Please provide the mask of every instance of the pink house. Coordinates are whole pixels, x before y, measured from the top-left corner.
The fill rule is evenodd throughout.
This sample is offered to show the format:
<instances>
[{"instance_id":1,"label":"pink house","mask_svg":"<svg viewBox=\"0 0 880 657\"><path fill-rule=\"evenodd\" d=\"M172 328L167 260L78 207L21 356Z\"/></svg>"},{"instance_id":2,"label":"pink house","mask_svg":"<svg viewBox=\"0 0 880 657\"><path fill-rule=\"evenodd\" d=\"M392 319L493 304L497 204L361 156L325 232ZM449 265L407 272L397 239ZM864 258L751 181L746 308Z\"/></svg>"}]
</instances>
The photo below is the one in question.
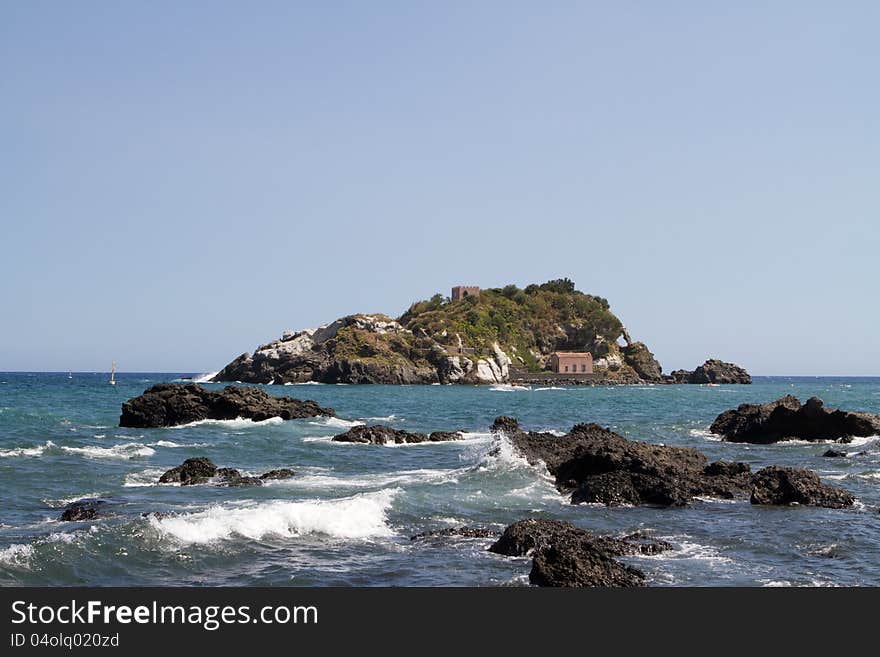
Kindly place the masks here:
<instances>
[{"instance_id":1,"label":"pink house","mask_svg":"<svg viewBox=\"0 0 880 657\"><path fill-rule=\"evenodd\" d=\"M551 357L551 367L553 372L563 374L593 374L593 359L590 352L554 352Z\"/></svg>"}]
</instances>

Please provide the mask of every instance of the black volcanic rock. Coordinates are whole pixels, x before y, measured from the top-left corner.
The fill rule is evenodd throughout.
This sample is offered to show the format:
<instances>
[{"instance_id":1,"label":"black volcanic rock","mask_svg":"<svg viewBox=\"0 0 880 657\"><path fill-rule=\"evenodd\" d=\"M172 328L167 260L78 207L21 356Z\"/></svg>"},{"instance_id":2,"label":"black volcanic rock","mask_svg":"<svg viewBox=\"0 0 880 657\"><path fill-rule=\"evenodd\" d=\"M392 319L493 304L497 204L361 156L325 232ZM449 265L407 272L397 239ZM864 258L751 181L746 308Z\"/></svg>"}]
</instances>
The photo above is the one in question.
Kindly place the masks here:
<instances>
[{"instance_id":1,"label":"black volcanic rock","mask_svg":"<svg viewBox=\"0 0 880 657\"><path fill-rule=\"evenodd\" d=\"M595 424L578 424L566 436L558 437L548 433L518 432L511 439L514 446L531 464L544 463L556 481L557 488L562 492L571 494L572 503L600 503L608 505L649 504L664 506L681 506L690 503L697 496L721 497L727 499L746 496L749 488L750 470L748 464L723 462L709 463L704 455L693 448L658 445L628 440Z\"/></svg>"},{"instance_id":2,"label":"black volcanic rock","mask_svg":"<svg viewBox=\"0 0 880 657\"><path fill-rule=\"evenodd\" d=\"M341 434L334 436L332 440L338 442L343 442L380 445L391 444L402 444L458 440L462 438L461 432L453 432L439 431L429 434L405 431L382 425L358 425Z\"/></svg>"},{"instance_id":3,"label":"black volcanic rock","mask_svg":"<svg viewBox=\"0 0 880 657\"><path fill-rule=\"evenodd\" d=\"M752 481L751 503L758 505L790 505L794 504L816 506L831 508L841 508L853 506L855 497L843 489L823 484L816 473L802 468L770 466L756 472Z\"/></svg>"},{"instance_id":4,"label":"black volcanic rock","mask_svg":"<svg viewBox=\"0 0 880 657\"><path fill-rule=\"evenodd\" d=\"M261 486L264 479L278 479L293 475L293 471L285 469L275 470L266 473L260 477L255 477L244 475L236 468L219 468L209 459L204 457L188 458L180 465L166 471L159 479L159 483L178 483L183 486L211 483L220 486L232 487L245 486Z\"/></svg>"},{"instance_id":5,"label":"black volcanic rock","mask_svg":"<svg viewBox=\"0 0 880 657\"><path fill-rule=\"evenodd\" d=\"M444 538L453 537L482 539L489 538L494 538L498 536L499 532L488 528L463 526L458 527L427 531L411 536L409 540L417 540L435 538Z\"/></svg>"},{"instance_id":6,"label":"black volcanic rock","mask_svg":"<svg viewBox=\"0 0 880 657\"><path fill-rule=\"evenodd\" d=\"M86 498L72 502L65 507L59 519L66 522L93 520L104 514L108 504L103 500Z\"/></svg>"},{"instance_id":7,"label":"black volcanic rock","mask_svg":"<svg viewBox=\"0 0 880 657\"><path fill-rule=\"evenodd\" d=\"M517 434L520 430L519 420L508 416L500 416L495 418L490 428L490 432L495 433L504 433L510 435Z\"/></svg>"},{"instance_id":8,"label":"black volcanic rock","mask_svg":"<svg viewBox=\"0 0 880 657\"><path fill-rule=\"evenodd\" d=\"M623 347L622 352L624 362L632 368L641 380L649 382L657 382L662 381L662 368L660 364L644 343L640 342L634 342Z\"/></svg>"},{"instance_id":9,"label":"black volcanic rock","mask_svg":"<svg viewBox=\"0 0 880 657\"><path fill-rule=\"evenodd\" d=\"M825 409L821 399L813 396L802 406L797 398L788 395L773 402L762 404L742 404L736 409L725 411L716 418L710 428L713 433L721 435L728 441L767 444L790 439L817 440L837 440L841 442L850 442L854 436L870 436L880 433L880 416L868 413Z\"/></svg>"},{"instance_id":10,"label":"black volcanic rock","mask_svg":"<svg viewBox=\"0 0 880 657\"><path fill-rule=\"evenodd\" d=\"M291 469L287 468L280 468L271 470L260 475L259 479L266 480L278 480L290 478L295 476L295 472Z\"/></svg>"},{"instance_id":11,"label":"black volcanic rock","mask_svg":"<svg viewBox=\"0 0 880 657\"><path fill-rule=\"evenodd\" d=\"M119 426L140 428L174 426L207 419L224 420L244 418L259 422L276 416L286 420L324 415L335 416L333 409L322 407L312 401L303 401L287 397L274 397L259 388L228 386L221 391L208 390L197 384L183 384L164 383L155 385L140 396L123 403Z\"/></svg>"},{"instance_id":12,"label":"black volcanic rock","mask_svg":"<svg viewBox=\"0 0 880 657\"><path fill-rule=\"evenodd\" d=\"M703 384L711 383L716 384L752 384L751 378L745 369L735 364L726 362L716 359L709 359L702 365L698 367L693 371L681 370L674 370L667 380L672 383Z\"/></svg>"},{"instance_id":13,"label":"black volcanic rock","mask_svg":"<svg viewBox=\"0 0 880 657\"><path fill-rule=\"evenodd\" d=\"M832 458L841 458L847 456L847 452L841 450L829 449L822 454L823 457Z\"/></svg>"},{"instance_id":14,"label":"black volcanic rock","mask_svg":"<svg viewBox=\"0 0 880 657\"><path fill-rule=\"evenodd\" d=\"M615 556L635 554L655 554L672 546L664 542L650 544L629 539L621 539L596 535L563 521L536 519L528 519L514 523L506 528L501 537L489 548L490 552L510 556L533 556L533 563L529 578L531 583L540 586L563 587L626 587L643 586L644 574L639 570L616 561Z\"/></svg>"}]
</instances>

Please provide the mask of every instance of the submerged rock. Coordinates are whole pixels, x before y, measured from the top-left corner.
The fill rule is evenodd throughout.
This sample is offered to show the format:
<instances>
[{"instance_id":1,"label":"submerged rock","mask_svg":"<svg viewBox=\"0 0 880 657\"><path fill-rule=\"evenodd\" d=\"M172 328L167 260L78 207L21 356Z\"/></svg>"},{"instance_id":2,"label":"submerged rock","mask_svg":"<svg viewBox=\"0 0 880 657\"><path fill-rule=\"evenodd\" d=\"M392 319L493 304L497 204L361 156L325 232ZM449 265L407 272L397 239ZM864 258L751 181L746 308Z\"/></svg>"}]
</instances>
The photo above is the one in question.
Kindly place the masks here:
<instances>
[{"instance_id":1,"label":"submerged rock","mask_svg":"<svg viewBox=\"0 0 880 657\"><path fill-rule=\"evenodd\" d=\"M510 437L514 446L531 464L544 463L555 479L560 492L571 493L571 503L587 503L675 506L687 505L697 496L729 498L746 496L749 489L750 469L748 464L723 462L709 463L704 455L693 448L665 446L627 440L618 434L594 424L577 424L566 436L558 437L550 433L519 432Z\"/></svg>"},{"instance_id":2,"label":"submerged rock","mask_svg":"<svg viewBox=\"0 0 880 657\"><path fill-rule=\"evenodd\" d=\"M358 425L341 434L334 436L332 440L338 442L343 442L380 445L391 444L403 444L457 440L463 438L459 432L446 432L440 431L429 434L414 432L410 432L382 425Z\"/></svg>"},{"instance_id":3,"label":"submerged rock","mask_svg":"<svg viewBox=\"0 0 880 657\"><path fill-rule=\"evenodd\" d=\"M726 441L767 444L785 440L798 439L813 441L822 440L837 440L841 442L850 442L854 436L870 436L880 433L880 416L864 412L850 412L825 408L822 399L813 396L802 406L796 397L788 395L773 402L762 404L741 404L738 408L721 413L709 428L711 432L723 436Z\"/></svg>"},{"instance_id":4,"label":"submerged rock","mask_svg":"<svg viewBox=\"0 0 880 657\"><path fill-rule=\"evenodd\" d=\"M182 486L202 484L212 484L229 487L246 486L260 486L265 480L284 479L294 476L294 471L287 468L273 469L257 477L242 474L240 470L226 467L220 469L209 459L204 457L188 458L180 465L166 471L159 479L159 483L178 483Z\"/></svg>"},{"instance_id":5,"label":"submerged rock","mask_svg":"<svg viewBox=\"0 0 880 657\"><path fill-rule=\"evenodd\" d=\"M277 480L290 478L295 476L295 472L291 469L287 468L282 468L278 469L274 469L260 475L260 480Z\"/></svg>"},{"instance_id":6,"label":"submerged rock","mask_svg":"<svg viewBox=\"0 0 880 657\"><path fill-rule=\"evenodd\" d=\"M287 397L275 397L258 388L229 386L220 391L208 390L197 384L186 384L162 383L151 387L142 394L123 403L119 426L141 428L173 426L207 419L224 420L243 418L260 421L275 417L285 420L319 416L335 416L333 409L321 407L314 401L303 401Z\"/></svg>"},{"instance_id":7,"label":"submerged rock","mask_svg":"<svg viewBox=\"0 0 880 657\"><path fill-rule=\"evenodd\" d=\"M529 578L531 583L540 586L565 587L626 587L643 586L645 577L641 570L619 563L614 557L630 554L655 554L671 547L666 542L656 542L649 548L647 543L637 543L633 540L599 536L563 521L536 519L528 519L514 523L506 528L500 538L489 548L490 552L510 556L533 556L533 563Z\"/></svg>"},{"instance_id":8,"label":"submerged rock","mask_svg":"<svg viewBox=\"0 0 880 657\"><path fill-rule=\"evenodd\" d=\"M65 507L59 519L61 521L69 522L93 520L105 514L108 504L107 502L103 500L86 498L72 502Z\"/></svg>"},{"instance_id":9,"label":"submerged rock","mask_svg":"<svg viewBox=\"0 0 880 657\"><path fill-rule=\"evenodd\" d=\"M839 458L847 456L847 452L841 450L829 449L822 454L823 457L832 458Z\"/></svg>"},{"instance_id":10,"label":"submerged rock","mask_svg":"<svg viewBox=\"0 0 880 657\"><path fill-rule=\"evenodd\" d=\"M724 362L717 359L710 359L692 371L682 370L674 370L668 378L669 383L700 384L752 384L751 377L745 369L733 363Z\"/></svg>"},{"instance_id":11,"label":"submerged rock","mask_svg":"<svg viewBox=\"0 0 880 657\"><path fill-rule=\"evenodd\" d=\"M486 528L462 526L463 527L447 528L422 532L410 537L410 540L418 540L430 538L437 538L456 537L481 539L498 537L499 531Z\"/></svg>"},{"instance_id":12,"label":"submerged rock","mask_svg":"<svg viewBox=\"0 0 880 657\"><path fill-rule=\"evenodd\" d=\"M757 472L754 476L752 482L751 503L758 505L790 505L794 504L816 506L831 508L842 508L852 506L855 500L853 495L842 489L823 484L817 474L807 469L790 467L770 466Z\"/></svg>"}]
</instances>

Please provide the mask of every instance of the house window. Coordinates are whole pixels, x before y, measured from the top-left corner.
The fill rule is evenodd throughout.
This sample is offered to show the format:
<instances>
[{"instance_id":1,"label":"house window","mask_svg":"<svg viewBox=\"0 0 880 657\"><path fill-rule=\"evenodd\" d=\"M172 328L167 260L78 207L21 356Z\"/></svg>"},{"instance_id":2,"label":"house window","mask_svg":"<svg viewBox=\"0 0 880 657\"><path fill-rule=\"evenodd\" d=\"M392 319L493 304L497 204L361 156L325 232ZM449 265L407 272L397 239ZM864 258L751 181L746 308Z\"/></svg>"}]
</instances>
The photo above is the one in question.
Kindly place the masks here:
<instances>
[{"instance_id":1,"label":"house window","mask_svg":"<svg viewBox=\"0 0 880 657\"><path fill-rule=\"evenodd\" d=\"M569 371L569 367L567 364L564 368L564 371L567 372Z\"/></svg>"},{"instance_id":2,"label":"house window","mask_svg":"<svg viewBox=\"0 0 880 657\"><path fill-rule=\"evenodd\" d=\"M582 364L581 369L581 371L585 373L587 370L587 368L585 364Z\"/></svg>"}]
</instances>

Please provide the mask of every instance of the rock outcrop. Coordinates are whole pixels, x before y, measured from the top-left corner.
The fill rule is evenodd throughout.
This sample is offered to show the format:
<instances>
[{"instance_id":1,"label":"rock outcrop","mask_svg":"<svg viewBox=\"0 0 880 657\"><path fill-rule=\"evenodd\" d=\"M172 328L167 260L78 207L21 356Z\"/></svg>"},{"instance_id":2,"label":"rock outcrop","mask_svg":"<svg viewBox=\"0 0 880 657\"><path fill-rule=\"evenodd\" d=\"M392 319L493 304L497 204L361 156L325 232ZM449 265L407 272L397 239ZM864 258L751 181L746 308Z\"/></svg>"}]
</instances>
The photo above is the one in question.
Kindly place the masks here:
<instances>
[{"instance_id":1,"label":"rock outcrop","mask_svg":"<svg viewBox=\"0 0 880 657\"><path fill-rule=\"evenodd\" d=\"M497 537L499 532L488 528L463 526L463 527L446 528L437 530L433 530L419 533L410 537L410 540L453 538L484 539Z\"/></svg>"},{"instance_id":2,"label":"rock outcrop","mask_svg":"<svg viewBox=\"0 0 880 657\"><path fill-rule=\"evenodd\" d=\"M647 382L660 382L663 380L662 373L662 368L660 364L644 343L640 342L633 342L624 347L622 350L624 362L632 368L640 379Z\"/></svg>"},{"instance_id":3,"label":"rock outcrop","mask_svg":"<svg viewBox=\"0 0 880 657\"><path fill-rule=\"evenodd\" d=\"M502 535L488 550L494 553L509 556L532 556L533 562L529 578L531 583L539 586L562 587L631 587L643 585L645 577L642 571L619 562L615 557L636 554L655 554L670 548L669 544L664 542L649 543L642 540L624 539L596 535L563 521L536 519L528 519L514 523L506 528Z\"/></svg>"},{"instance_id":4,"label":"rock outcrop","mask_svg":"<svg viewBox=\"0 0 880 657\"><path fill-rule=\"evenodd\" d=\"M105 514L109 505L106 501L97 499L87 498L75 501L67 505L60 516L59 520L64 522L87 521L96 519Z\"/></svg>"},{"instance_id":5,"label":"rock outcrop","mask_svg":"<svg viewBox=\"0 0 880 657\"><path fill-rule=\"evenodd\" d=\"M342 442L379 445L433 442L441 442L461 439L462 435L457 432L439 431L428 434L415 432L410 432L382 425L358 425L341 434L335 436L331 439L336 442Z\"/></svg>"},{"instance_id":6,"label":"rock outcrop","mask_svg":"<svg viewBox=\"0 0 880 657\"><path fill-rule=\"evenodd\" d=\"M673 371L668 378L668 382L673 383L700 384L752 384L751 377L745 369L735 364L726 362L716 359L709 359L702 365L697 367L694 371L678 370Z\"/></svg>"},{"instance_id":7,"label":"rock outcrop","mask_svg":"<svg viewBox=\"0 0 880 657\"><path fill-rule=\"evenodd\" d=\"M577 424L562 438L549 433L517 431L510 438L517 451L533 464L543 463L554 477L559 491L571 495L571 503L601 503L607 505L639 505L680 506L688 504L697 496L726 498L745 497L749 491L750 469L747 463L708 462L704 455L693 448L658 445L628 440L595 424Z\"/></svg>"},{"instance_id":8,"label":"rock outcrop","mask_svg":"<svg viewBox=\"0 0 880 657\"><path fill-rule=\"evenodd\" d=\"M824 440L836 440L840 442L849 442L854 438L880 434L880 416L868 413L826 409L822 400L814 396L802 405L796 397L789 395L773 402L762 404L742 404L736 409L725 411L718 416L710 427L710 432L723 436L726 441L766 444L793 439L813 441Z\"/></svg>"},{"instance_id":9,"label":"rock outcrop","mask_svg":"<svg viewBox=\"0 0 880 657\"><path fill-rule=\"evenodd\" d=\"M758 505L805 505L832 508L843 508L852 506L855 500L854 496L845 490L822 483L818 475L812 471L801 468L770 466L758 471L752 479L751 503Z\"/></svg>"},{"instance_id":10,"label":"rock outcrop","mask_svg":"<svg viewBox=\"0 0 880 657\"><path fill-rule=\"evenodd\" d=\"M206 484L230 487L247 486L260 486L265 481L289 478L295 475L294 471L287 468L273 469L257 477L242 474L240 470L232 468L219 468L209 459L204 457L188 458L181 465L170 469L161 475L158 481L164 484L177 483L183 486Z\"/></svg>"},{"instance_id":11,"label":"rock outcrop","mask_svg":"<svg viewBox=\"0 0 880 657\"><path fill-rule=\"evenodd\" d=\"M275 397L258 388L229 386L220 391L208 390L197 384L162 383L151 387L142 394L123 403L119 426L141 428L174 426L207 419L224 420L243 418L260 421L274 417L279 417L285 420L319 416L334 416L334 409L321 407L315 401L303 401L287 397Z\"/></svg>"}]
</instances>

